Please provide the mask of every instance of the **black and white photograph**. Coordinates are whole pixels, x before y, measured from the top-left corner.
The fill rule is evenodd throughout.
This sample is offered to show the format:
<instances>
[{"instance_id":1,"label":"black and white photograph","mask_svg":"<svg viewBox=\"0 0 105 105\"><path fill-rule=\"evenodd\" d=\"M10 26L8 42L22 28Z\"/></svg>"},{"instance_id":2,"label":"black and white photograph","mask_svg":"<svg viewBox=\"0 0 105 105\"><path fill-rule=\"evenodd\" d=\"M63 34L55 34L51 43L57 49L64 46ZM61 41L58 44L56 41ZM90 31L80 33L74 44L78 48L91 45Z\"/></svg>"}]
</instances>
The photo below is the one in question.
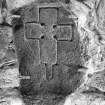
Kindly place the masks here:
<instances>
[{"instance_id":1,"label":"black and white photograph","mask_svg":"<svg viewBox=\"0 0 105 105\"><path fill-rule=\"evenodd\" d=\"M105 0L0 0L0 105L105 105Z\"/></svg>"}]
</instances>

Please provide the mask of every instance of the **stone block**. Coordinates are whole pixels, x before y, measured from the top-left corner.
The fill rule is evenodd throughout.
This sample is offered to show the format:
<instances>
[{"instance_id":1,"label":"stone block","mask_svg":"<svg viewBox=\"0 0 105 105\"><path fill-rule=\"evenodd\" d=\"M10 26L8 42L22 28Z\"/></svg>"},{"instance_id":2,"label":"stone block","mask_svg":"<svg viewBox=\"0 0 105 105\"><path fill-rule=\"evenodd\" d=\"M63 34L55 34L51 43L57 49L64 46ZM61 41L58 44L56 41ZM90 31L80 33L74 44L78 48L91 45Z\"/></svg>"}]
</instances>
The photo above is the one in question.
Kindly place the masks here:
<instances>
[{"instance_id":1,"label":"stone block","mask_svg":"<svg viewBox=\"0 0 105 105\"><path fill-rule=\"evenodd\" d=\"M39 11L39 22L42 23L46 24L47 25L53 25L57 24L57 8L47 7L43 8L40 8Z\"/></svg>"},{"instance_id":2,"label":"stone block","mask_svg":"<svg viewBox=\"0 0 105 105\"><path fill-rule=\"evenodd\" d=\"M25 32L26 38L30 39L39 38L40 38L42 34L41 31L41 26L39 24L33 23L26 23L25 28Z\"/></svg>"},{"instance_id":3,"label":"stone block","mask_svg":"<svg viewBox=\"0 0 105 105\"><path fill-rule=\"evenodd\" d=\"M46 36L45 35L43 39L41 39L40 44L40 52L41 56L40 54L41 58L41 62L45 63L54 64L56 63L57 49L57 44L56 40L51 37Z\"/></svg>"},{"instance_id":4,"label":"stone block","mask_svg":"<svg viewBox=\"0 0 105 105\"><path fill-rule=\"evenodd\" d=\"M68 17L71 15L70 12L66 11L63 7L59 7L58 9L58 13L57 24L62 25L66 25L75 23L72 21L74 20Z\"/></svg>"},{"instance_id":5,"label":"stone block","mask_svg":"<svg viewBox=\"0 0 105 105\"><path fill-rule=\"evenodd\" d=\"M80 59L79 48L75 46L75 43L68 41L57 41L57 63L60 64L60 63L65 64L80 64L80 60L79 62Z\"/></svg>"},{"instance_id":6,"label":"stone block","mask_svg":"<svg viewBox=\"0 0 105 105\"><path fill-rule=\"evenodd\" d=\"M69 26L58 26L57 28L56 35L55 35L58 41L59 40L72 40L72 26L71 25Z\"/></svg>"}]
</instances>

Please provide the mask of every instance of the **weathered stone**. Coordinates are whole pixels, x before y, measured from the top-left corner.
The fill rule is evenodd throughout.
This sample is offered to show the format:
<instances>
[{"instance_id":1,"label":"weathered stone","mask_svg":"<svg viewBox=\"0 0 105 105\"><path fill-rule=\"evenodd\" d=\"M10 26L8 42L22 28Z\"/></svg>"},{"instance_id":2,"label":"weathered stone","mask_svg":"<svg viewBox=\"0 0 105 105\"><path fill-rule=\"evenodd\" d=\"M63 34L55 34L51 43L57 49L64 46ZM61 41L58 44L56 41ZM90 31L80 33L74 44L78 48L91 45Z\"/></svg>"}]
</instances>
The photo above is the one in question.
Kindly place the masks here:
<instances>
[{"instance_id":1,"label":"weathered stone","mask_svg":"<svg viewBox=\"0 0 105 105\"><path fill-rule=\"evenodd\" d=\"M13 41L13 36L12 29L8 27L0 27L0 49L5 48L6 48L11 41L12 39Z\"/></svg>"},{"instance_id":2,"label":"weathered stone","mask_svg":"<svg viewBox=\"0 0 105 105\"><path fill-rule=\"evenodd\" d=\"M29 50L33 52L30 53L34 56L34 60L33 65L39 65L40 63L40 51L39 40L30 40L32 39L28 40L29 44L28 42L29 46Z\"/></svg>"},{"instance_id":3,"label":"weathered stone","mask_svg":"<svg viewBox=\"0 0 105 105\"><path fill-rule=\"evenodd\" d=\"M90 80L88 84L89 86L94 87L98 89L103 92L105 92L105 75L104 71L100 71L102 72L97 72L93 74L92 78L90 78Z\"/></svg>"},{"instance_id":4,"label":"weathered stone","mask_svg":"<svg viewBox=\"0 0 105 105\"><path fill-rule=\"evenodd\" d=\"M58 18L57 23L60 25L64 25L73 24L73 19L69 18L70 14L71 16L70 12L69 12L63 8L61 7L59 7L58 12Z\"/></svg>"},{"instance_id":5,"label":"weathered stone","mask_svg":"<svg viewBox=\"0 0 105 105\"><path fill-rule=\"evenodd\" d=\"M53 79L53 74L52 65L46 65L48 64L45 65L46 69L46 78L48 81L52 79Z\"/></svg>"},{"instance_id":6,"label":"weathered stone","mask_svg":"<svg viewBox=\"0 0 105 105\"><path fill-rule=\"evenodd\" d=\"M22 12L22 15L24 22L38 22L39 18L39 14L37 5L33 4L32 4L28 6L25 6Z\"/></svg>"},{"instance_id":7,"label":"weathered stone","mask_svg":"<svg viewBox=\"0 0 105 105\"><path fill-rule=\"evenodd\" d=\"M14 38L12 33L12 29L7 27L3 27L5 28L1 28L0 31L0 65L2 65L6 63L12 62L13 61L17 61L17 55L16 48L14 42Z\"/></svg>"},{"instance_id":8,"label":"weathered stone","mask_svg":"<svg viewBox=\"0 0 105 105\"><path fill-rule=\"evenodd\" d=\"M33 66L36 66L40 64L40 54L39 41L37 40L30 40L32 39L28 40L27 42L24 42L24 47L23 45L21 49L21 46L20 49L18 53L19 59L19 70L22 76L23 75L27 76L28 75L29 76L30 75L30 71L31 71Z\"/></svg>"},{"instance_id":9,"label":"weathered stone","mask_svg":"<svg viewBox=\"0 0 105 105\"><path fill-rule=\"evenodd\" d=\"M29 73L30 75L30 80L21 80L21 90L22 88L21 92L25 94L31 94L29 93L33 94L38 93L40 94L42 91L40 90L43 90L45 88L43 84L45 84L44 81L46 81L46 71L45 64L40 64L36 66L34 65L31 67L29 68L31 68L29 72L31 73ZM25 70L24 72L26 72Z\"/></svg>"},{"instance_id":10,"label":"weathered stone","mask_svg":"<svg viewBox=\"0 0 105 105\"><path fill-rule=\"evenodd\" d=\"M58 65L52 65L52 69L51 67L50 70L52 70L52 78L50 78L50 81L49 79L46 86L48 91L55 94L59 94L60 92L61 91L62 91L60 87L61 87L61 82L62 82L60 78L60 77L62 74L60 69L58 69ZM50 69L48 67L46 70L48 71ZM47 74L47 76L48 76L48 75ZM48 79L48 78L47 77L47 79ZM48 69L48 70L47 70L47 69Z\"/></svg>"},{"instance_id":11,"label":"weathered stone","mask_svg":"<svg viewBox=\"0 0 105 105\"><path fill-rule=\"evenodd\" d=\"M30 39L39 38L40 38L42 34L41 31L41 26L39 24L33 23L26 23L25 28L25 32L26 38Z\"/></svg>"},{"instance_id":12,"label":"weathered stone","mask_svg":"<svg viewBox=\"0 0 105 105\"><path fill-rule=\"evenodd\" d=\"M2 60L5 56L6 55L6 51L7 51L5 47L7 47L8 43L9 42L6 42L5 38L6 34L5 32L4 34L5 30L0 29L0 60L2 63Z\"/></svg>"},{"instance_id":13,"label":"weathered stone","mask_svg":"<svg viewBox=\"0 0 105 105\"><path fill-rule=\"evenodd\" d=\"M57 8L52 8L48 7L46 8L40 8L39 11L39 22L42 23L46 24L47 25L52 25L57 24Z\"/></svg>"},{"instance_id":14,"label":"weathered stone","mask_svg":"<svg viewBox=\"0 0 105 105\"><path fill-rule=\"evenodd\" d=\"M78 65L80 63L78 47L78 36L75 31L75 33L73 33L73 29L71 25L73 23L72 19L69 18L70 13L61 7L60 3L54 3L59 1L55 0L38 0L38 3L34 4L32 4L29 6L25 6L21 8L17 11L15 13L22 15L20 19L16 19L13 25L15 30L14 32L16 47L17 47L19 62L19 70L21 75L24 76L30 76L30 79L27 80L23 79L21 81L21 90L20 88L22 95L23 95L31 97L30 95L37 95L45 93L51 94L62 95L67 95L71 93L78 87L80 78L80 74L76 72L77 68L69 67L68 65L76 64ZM56 25L57 32L53 33L52 25ZM62 1L67 3L69 1L67 0L60 0L62 3ZM53 39L54 34L57 38L57 40ZM42 26L38 25L40 24L44 26ZM64 57L63 55L64 52Z\"/></svg>"},{"instance_id":15,"label":"weathered stone","mask_svg":"<svg viewBox=\"0 0 105 105\"><path fill-rule=\"evenodd\" d=\"M58 41L59 40L72 40L72 26L58 26L57 29L56 35L55 35Z\"/></svg>"},{"instance_id":16,"label":"weathered stone","mask_svg":"<svg viewBox=\"0 0 105 105\"><path fill-rule=\"evenodd\" d=\"M105 1L103 0L102 0L97 4L97 6L98 4L96 13L97 15L97 21L98 31L102 32L99 34L104 34L105 32L105 17L104 19L105 15L105 8L104 4L105 6ZM103 39L104 39L104 38L103 37Z\"/></svg>"},{"instance_id":17,"label":"weathered stone","mask_svg":"<svg viewBox=\"0 0 105 105\"><path fill-rule=\"evenodd\" d=\"M68 4L69 2L70 4L70 0L60 0L60 2Z\"/></svg>"},{"instance_id":18,"label":"weathered stone","mask_svg":"<svg viewBox=\"0 0 105 105\"><path fill-rule=\"evenodd\" d=\"M14 61L18 61L17 56L16 50L14 49L7 49L5 54L3 58L1 59L0 60L0 64L8 63Z\"/></svg>"},{"instance_id":19,"label":"weathered stone","mask_svg":"<svg viewBox=\"0 0 105 105\"><path fill-rule=\"evenodd\" d=\"M74 42L66 41L57 41L57 63L70 64L80 64L80 60L79 62L80 58L78 57L80 57L79 52L79 48L75 46L75 43Z\"/></svg>"},{"instance_id":20,"label":"weathered stone","mask_svg":"<svg viewBox=\"0 0 105 105\"><path fill-rule=\"evenodd\" d=\"M33 66L31 72L30 71L31 77L31 79L34 80L35 84L37 83L37 85L41 85L39 84L46 80L46 69L45 64L40 64L36 66L35 65ZM37 87L36 85L35 87Z\"/></svg>"},{"instance_id":21,"label":"weathered stone","mask_svg":"<svg viewBox=\"0 0 105 105\"><path fill-rule=\"evenodd\" d=\"M53 3L57 2L57 0L38 0L39 3Z\"/></svg>"},{"instance_id":22,"label":"weathered stone","mask_svg":"<svg viewBox=\"0 0 105 105\"><path fill-rule=\"evenodd\" d=\"M66 66L61 64L55 64L57 65L53 65L52 68L52 72L53 76L51 77L53 77L49 82L48 80L47 87L48 91L53 93L60 94L58 93L66 95L72 92L78 87L79 87L81 78L82 77L80 73L79 74L78 70L71 66L71 67Z\"/></svg>"},{"instance_id":23,"label":"weathered stone","mask_svg":"<svg viewBox=\"0 0 105 105\"><path fill-rule=\"evenodd\" d=\"M20 83L20 79L18 78L19 74L19 72L18 68L4 68L6 69L1 72L0 73L0 88L10 88L19 87Z\"/></svg>"},{"instance_id":24,"label":"weathered stone","mask_svg":"<svg viewBox=\"0 0 105 105\"><path fill-rule=\"evenodd\" d=\"M45 38L41 39L40 44L40 52L41 56L40 54L41 58L41 62L51 64L55 64L56 63L57 49L57 45L55 44L57 44L56 40L48 36L44 36L44 37Z\"/></svg>"}]
</instances>

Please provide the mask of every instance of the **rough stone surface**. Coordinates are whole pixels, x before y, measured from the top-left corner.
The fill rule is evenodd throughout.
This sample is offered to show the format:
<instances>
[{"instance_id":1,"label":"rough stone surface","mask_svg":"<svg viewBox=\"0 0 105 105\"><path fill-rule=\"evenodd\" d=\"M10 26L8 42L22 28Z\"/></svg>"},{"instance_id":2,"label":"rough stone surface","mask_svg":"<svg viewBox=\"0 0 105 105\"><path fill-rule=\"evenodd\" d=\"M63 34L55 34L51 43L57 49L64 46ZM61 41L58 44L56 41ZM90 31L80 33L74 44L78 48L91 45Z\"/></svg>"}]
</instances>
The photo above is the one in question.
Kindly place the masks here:
<instances>
[{"instance_id":1,"label":"rough stone surface","mask_svg":"<svg viewBox=\"0 0 105 105\"><path fill-rule=\"evenodd\" d=\"M29 40L29 50L32 50L32 53L30 54L34 55L34 64L32 65L39 65L40 63L40 51L39 44L39 40Z\"/></svg>"},{"instance_id":2,"label":"rough stone surface","mask_svg":"<svg viewBox=\"0 0 105 105\"><path fill-rule=\"evenodd\" d=\"M60 25L66 25L74 23L72 22L74 21L70 18L68 17L71 16L70 12L66 11L63 7L59 7L61 8L58 8L58 18L57 23Z\"/></svg>"},{"instance_id":3,"label":"rough stone surface","mask_svg":"<svg viewBox=\"0 0 105 105\"><path fill-rule=\"evenodd\" d=\"M70 13L69 13L64 9L56 4L57 0L38 0L38 4L27 6L22 9L22 13L23 13L21 20L16 20L15 22L14 29L15 43L16 43L19 62L19 71L22 75L29 76L32 78L29 80L22 80L21 83L21 89L20 89L23 95L30 95L49 94L60 95L64 96L72 92L80 85L81 73L78 72L78 65L82 64L81 63L80 61L79 40L79 34L77 33L76 26L72 24L74 24L73 19L69 19L69 17ZM62 0L63 2L67 2L66 0ZM53 6L55 2L56 6Z\"/></svg>"},{"instance_id":4,"label":"rough stone surface","mask_svg":"<svg viewBox=\"0 0 105 105\"><path fill-rule=\"evenodd\" d=\"M26 22L38 22L39 18L39 14L38 10L39 12L37 5L35 5L34 3L28 6L25 6L22 11L22 14L21 15L23 16L23 20Z\"/></svg>"},{"instance_id":5,"label":"rough stone surface","mask_svg":"<svg viewBox=\"0 0 105 105\"><path fill-rule=\"evenodd\" d=\"M14 40L11 28L5 27L0 27L0 88L8 88L12 87L11 88L15 87L19 87L19 82L20 80L18 78L19 73L18 68L18 64L17 55L16 48L14 44Z\"/></svg>"},{"instance_id":6,"label":"rough stone surface","mask_svg":"<svg viewBox=\"0 0 105 105\"><path fill-rule=\"evenodd\" d=\"M72 26L71 25L69 26L58 26L56 31L56 35L55 35L58 41L59 40L72 40Z\"/></svg>"},{"instance_id":7,"label":"rough stone surface","mask_svg":"<svg viewBox=\"0 0 105 105\"><path fill-rule=\"evenodd\" d=\"M39 24L33 23L26 23L25 28L25 32L26 38L33 39L37 38L41 38L42 34L41 30L41 26Z\"/></svg>"},{"instance_id":8,"label":"rough stone surface","mask_svg":"<svg viewBox=\"0 0 105 105\"><path fill-rule=\"evenodd\" d=\"M39 3L56 3L58 1L56 0L38 0Z\"/></svg>"},{"instance_id":9,"label":"rough stone surface","mask_svg":"<svg viewBox=\"0 0 105 105\"><path fill-rule=\"evenodd\" d=\"M18 77L19 74L18 67L14 68L11 68L7 67L9 68L4 68L5 71L2 71L0 74L0 88L10 88L19 87L20 83L20 81Z\"/></svg>"},{"instance_id":10,"label":"rough stone surface","mask_svg":"<svg viewBox=\"0 0 105 105\"><path fill-rule=\"evenodd\" d=\"M42 23L46 24L47 25L52 25L55 24L53 25L57 24L57 8L54 8L50 7L52 8L48 7L46 8L40 8L39 11L39 22Z\"/></svg>"},{"instance_id":11,"label":"rough stone surface","mask_svg":"<svg viewBox=\"0 0 105 105\"><path fill-rule=\"evenodd\" d=\"M44 63L52 64L56 63L56 54L57 56L56 51L56 46L57 48L56 44L57 46L56 42L57 41L51 38L51 37L45 36L43 40L42 38L40 42L40 47L41 53L40 51L41 57L41 61Z\"/></svg>"},{"instance_id":12,"label":"rough stone surface","mask_svg":"<svg viewBox=\"0 0 105 105\"><path fill-rule=\"evenodd\" d=\"M78 64L81 62L78 62L79 57L78 53L79 55L78 51L79 52L78 48L75 47L75 43L67 41L57 41L57 63L70 64Z\"/></svg>"}]
</instances>

